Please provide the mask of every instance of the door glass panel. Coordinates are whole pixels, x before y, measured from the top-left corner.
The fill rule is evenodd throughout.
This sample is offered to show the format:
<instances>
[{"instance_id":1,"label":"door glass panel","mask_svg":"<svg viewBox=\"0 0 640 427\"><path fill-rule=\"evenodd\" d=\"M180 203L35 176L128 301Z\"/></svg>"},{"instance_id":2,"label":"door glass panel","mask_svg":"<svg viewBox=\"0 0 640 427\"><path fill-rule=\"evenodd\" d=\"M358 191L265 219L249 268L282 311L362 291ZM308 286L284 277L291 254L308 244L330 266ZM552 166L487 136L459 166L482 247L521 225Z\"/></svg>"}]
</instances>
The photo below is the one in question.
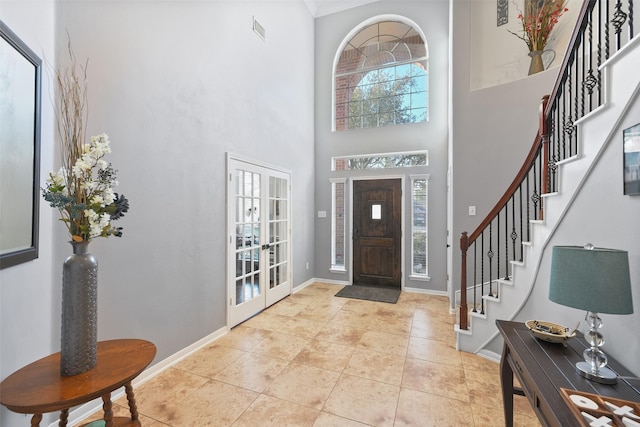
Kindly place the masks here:
<instances>
[{"instance_id":1,"label":"door glass panel","mask_svg":"<svg viewBox=\"0 0 640 427\"><path fill-rule=\"evenodd\" d=\"M382 212L381 205L379 204L372 204L371 207L371 219L376 220L380 220L382 216Z\"/></svg>"},{"instance_id":2,"label":"door glass panel","mask_svg":"<svg viewBox=\"0 0 640 427\"><path fill-rule=\"evenodd\" d=\"M286 282L287 276L282 272L286 270L288 261L286 253L288 223L287 218L287 199L288 195L287 191L288 180L282 178L271 176L269 179L269 246L269 289L272 289Z\"/></svg>"},{"instance_id":3,"label":"door glass panel","mask_svg":"<svg viewBox=\"0 0 640 427\"><path fill-rule=\"evenodd\" d=\"M236 177L236 213L235 217L236 239L236 249L235 253L236 267L236 306L260 296L260 244L261 240L260 217L260 174L248 171L238 170Z\"/></svg>"}]
</instances>

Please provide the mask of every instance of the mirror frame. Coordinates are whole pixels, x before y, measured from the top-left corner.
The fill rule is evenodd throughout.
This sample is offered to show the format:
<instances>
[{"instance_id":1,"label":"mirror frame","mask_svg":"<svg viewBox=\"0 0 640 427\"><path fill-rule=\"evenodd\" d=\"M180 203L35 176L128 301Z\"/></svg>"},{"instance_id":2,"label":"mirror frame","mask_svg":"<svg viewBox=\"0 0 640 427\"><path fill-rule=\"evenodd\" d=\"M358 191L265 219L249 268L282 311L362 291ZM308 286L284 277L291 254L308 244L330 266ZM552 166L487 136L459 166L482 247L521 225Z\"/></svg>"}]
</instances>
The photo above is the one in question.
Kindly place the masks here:
<instances>
[{"instance_id":1,"label":"mirror frame","mask_svg":"<svg viewBox=\"0 0 640 427\"><path fill-rule=\"evenodd\" d=\"M40 180L40 150L41 128L41 84L42 60L14 33L8 27L4 22L0 20L0 43L16 50L27 62L33 66L33 89L21 96L34 96L33 127L33 157L30 164L17 165L17 167L32 168L32 194L30 207L25 204L24 209L31 211L31 236L24 236L24 241L30 241L30 247L9 248L7 252L0 255L0 269L17 265L38 258L39 228ZM11 227L11 224L0 224L0 234L3 227ZM3 171L0 171L1 180Z\"/></svg>"}]
</instances>

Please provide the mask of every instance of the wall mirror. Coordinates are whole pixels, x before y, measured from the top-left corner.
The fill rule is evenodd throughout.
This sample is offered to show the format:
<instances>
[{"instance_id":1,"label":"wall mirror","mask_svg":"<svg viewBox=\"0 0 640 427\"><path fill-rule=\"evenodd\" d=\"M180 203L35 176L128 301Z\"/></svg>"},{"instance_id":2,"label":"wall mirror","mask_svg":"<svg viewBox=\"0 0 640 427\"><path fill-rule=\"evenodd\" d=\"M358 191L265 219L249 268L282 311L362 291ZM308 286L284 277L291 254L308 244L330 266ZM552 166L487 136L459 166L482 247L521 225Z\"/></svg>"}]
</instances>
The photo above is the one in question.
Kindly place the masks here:
<instances>
[{"instance_id":1,"label":"wall mirror","mask_svg":"<svg viewBox=\"0 0 640 427\"><path fill-rule=\"evenodd\" d=\"M41 59L12 32L4 22L0 20L0 224L0 269L6 268L38 258L38 233L40 192L39 187L40 152L41 90Z\"/></svg>"}]
</instances>

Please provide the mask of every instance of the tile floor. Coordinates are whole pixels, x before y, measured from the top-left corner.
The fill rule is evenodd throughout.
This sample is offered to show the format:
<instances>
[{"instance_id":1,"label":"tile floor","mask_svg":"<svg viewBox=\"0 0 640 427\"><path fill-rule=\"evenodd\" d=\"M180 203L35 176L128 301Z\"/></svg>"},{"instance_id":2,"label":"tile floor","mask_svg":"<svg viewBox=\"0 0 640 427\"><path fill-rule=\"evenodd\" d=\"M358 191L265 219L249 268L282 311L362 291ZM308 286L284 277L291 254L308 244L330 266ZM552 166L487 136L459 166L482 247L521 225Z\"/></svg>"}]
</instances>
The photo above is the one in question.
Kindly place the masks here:
<instances>
[{"instance_id":1,"label":"tile floor","mask_svg":"<svg viewBox=\"0 0 640 427\"><path fill-rule=\"evenodd\" d=\"M454 316L449 314L447 298L404 292L396 305L335 297L341 286L317 282L297 292L233 329L229 333L136 388L135 392L141 423L144 427L259 426L336 426L484 426L504 426L498 364L455 349ZM526 399L515 396L515 426L541 426ZM122 398L114 403L114 415L128 416L126 399Z\"/></svg>"}]
</instances>

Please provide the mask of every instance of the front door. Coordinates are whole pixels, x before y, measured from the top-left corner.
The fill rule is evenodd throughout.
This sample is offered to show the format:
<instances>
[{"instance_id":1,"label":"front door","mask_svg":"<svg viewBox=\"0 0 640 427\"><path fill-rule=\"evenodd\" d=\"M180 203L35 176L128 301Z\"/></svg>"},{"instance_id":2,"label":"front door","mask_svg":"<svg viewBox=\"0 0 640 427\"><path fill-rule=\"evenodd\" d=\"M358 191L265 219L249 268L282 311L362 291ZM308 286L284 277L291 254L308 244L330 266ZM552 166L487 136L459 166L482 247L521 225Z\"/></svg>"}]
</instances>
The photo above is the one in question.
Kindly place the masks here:
<instances>
[{"instance_id":1,"label":"front door","mask_svg":"<svg viewBox=\"0 0 640 427\"><path fill-rule=\"evenodd\" d=\"M231 328L283 298L291 293L290 248L290 205L289 201L290 189L288 173L231 158L228 163L229 175L228 193L229 219L228 280L229 310L228 323Z\"/></svg>"},{"instance_id":2,"label":"front door","mask_svg":"<svg viewBox=\"0 0 640 427\"><path fill-rule=\"evenodd\" d=\"M353 182L353 285L377 286L401 288L401 179L384 179L382 180L357 180Z\"/></svg>"}]
</instances>

